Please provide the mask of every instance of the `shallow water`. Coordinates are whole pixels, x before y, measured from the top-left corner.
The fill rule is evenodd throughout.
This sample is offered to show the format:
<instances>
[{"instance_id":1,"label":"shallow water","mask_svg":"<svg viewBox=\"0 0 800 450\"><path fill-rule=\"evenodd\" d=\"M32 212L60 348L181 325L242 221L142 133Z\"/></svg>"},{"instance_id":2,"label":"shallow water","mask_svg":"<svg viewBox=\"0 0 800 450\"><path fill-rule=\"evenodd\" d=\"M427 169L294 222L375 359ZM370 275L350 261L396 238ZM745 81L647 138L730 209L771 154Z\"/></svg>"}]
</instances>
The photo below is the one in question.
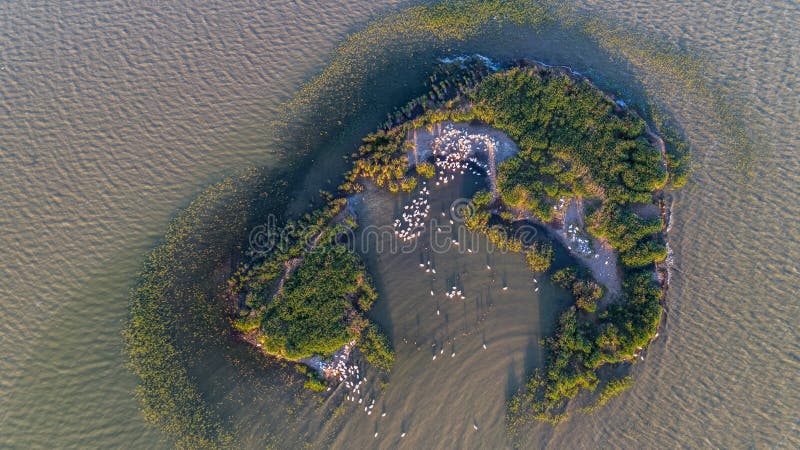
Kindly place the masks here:
<instances>
[{"instance_id":1,"label":"shallow water","mask_svg":"<svg viewBox=\"0 0 800 450\"><path fill-rule=\"evenodd\" d=\"M408 433L401 442L410 448L439 447L480 447L505 442L504 399L519 387L528 371L543 364L543 356L539 341L552 332L557 315L571 301L569 292L552 285L546 277L531 272L523 256L494 249L482 235L467 231L451 208L486 186L486 178L467 173L442 186L431 188L430 226L416 239L397 246L394 252L390 246L397 240L391 233L378 234L382 239L372 239L376 230L392 230L392 222L406 204L408 195L392 195L370 191L361 198L356 209L361 227L356 239L383 299L369 314L385 327L396 347L397 357L385 390L377 394L377 413L387 412L385 419L368 416L357 406L346 409L349 418L334 444L341 447L374 445L377 430L381 446L399 445L402 432ZM559 246L554 268L565 267L571 260ZM544 236L544 230L531 229L526 237ZM445 295L454 287L461 293L452 298ZM430 266L436 273L425 272ZM475 432L473 424L478 426L480 433Z\"/></svg>"},{"instance_id":2,"label":"shallow water","mask_svg":"<svg viewBox=\"0 0 800 450\"><path fill-rule=\"evenodd\" d=\"M171 216L204 186L248 164L272 164L279 158L267 127L294 90L325 66L336 44L378 14L398 7L398 2L182 2L169 6L147 2L79 2L65 3L31 2L3 3L0 19L0 244L3 254L0 299L0 445L7 447L167 447L170 443L142 421L132 394L136 381L125 369L120 335L127 308L127 292L147 250L157 242ZM797 331L800 245L798 192L800 99L798 93L800 8L793 2L723 4L709 1L586 2L580 4L594 13L659 35L698 51L714 70L711 76L740 103L749 131L760 142L750 176L745 176L687 91L664 100L679 118L694 147L697 166L689 187L676 194L671 241L677 259L664 333L635 370L636 387L593 416L579 417L557 428L535 427L529 437L534 443L560 447L609 446L800 447L798 378L800 354ZM482 352L478 332L456 341L458 355L434 367L428 349L439 325L429 307L428 285L416 294L410 280L424 276L415 270L386 281L389 295L375 307L376 318L388 328L398 349L398 365L383 396L387 406L386 441L372 439L374 422L357 415L335 422L295 415L280 429L272 413L249 409L236 419L254 425L245 438L248 447L261 447L267 434L332 446L394 446L403 421L419 435L408 434L408 447L497 447L507 443L502 433L502 400L512 382L540 357L533 343L552 313L541 299L497 302L483 325L489 350ZM572 66L634 103L659 95L656 83L633 83L646 73L609 59L592 44L570 35L543 36L509 28L499 35L458 46L454 51L479 51L498 58L525 57ZM484 303L444 304L454 330L472 326ZM371 261L380 273L393 273L408 260ZM445 272L477 269L477 262L459 256ZM339 162L358 132L342 148L332 141L328 159ZM391 67L399 73L423 73L429 62L420 60L418 67ZM402 342L402 337L424 339L420 351ZM273 397L292 405L295 397L270 390ZM494 263L511 271L521 269L510 259ZM329 174L314 176L323 185Z\"/></svg>"}]
</instances>

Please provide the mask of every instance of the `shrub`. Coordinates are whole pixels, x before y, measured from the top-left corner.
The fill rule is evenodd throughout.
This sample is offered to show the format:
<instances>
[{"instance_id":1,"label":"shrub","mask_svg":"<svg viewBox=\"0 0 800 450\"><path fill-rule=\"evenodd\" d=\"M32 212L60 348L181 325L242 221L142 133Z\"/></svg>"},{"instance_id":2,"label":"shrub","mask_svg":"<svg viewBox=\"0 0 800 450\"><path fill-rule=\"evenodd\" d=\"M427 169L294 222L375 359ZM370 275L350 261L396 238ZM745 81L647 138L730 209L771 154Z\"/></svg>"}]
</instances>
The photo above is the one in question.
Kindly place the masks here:
<instances>
[{"instance_id":1,"label":"shrub","mask_svg":"<svg viewBox=\"0 0 800 450\"><path fill-rule=\"evenodd\" d=\"M481 190L474 194L472 200L473 208L478 209L488 206L492 199L494 195L489 191Z\"/></svg>"},{"instance_id":2,"label":"shrub","mask_svg":"<svg viewBox=\"0 0 800 450\"><path fill-rule=\"evenodd\" d=\"M261 318L257 314L251 315L247 315L242 317L236 318L233 322L233 327L237 330L243 333L249 333L258 330L260 326L261 322Z\"/></svg>"},{"instance_id":3,"label":"shrub","mask_svg":"<svg viewBox=\"0 0 800 450\"><path fill-rule=\"evenodd\" d=\"M488 211L472 211L468 209L465 209L464 223L467 228L472 231L483 231L487 228L491 215Z\"/></svg>"},{"instance_id":4,"label":"shrub","mask_svg":"<svg viewBox=\"0 0 800 450\"><path fill-rule=\"evenodd\" d=\"M490 243L502 251L505 251L517 253L522 251L523 244L519 239L509 236L508 232L505 227L497 225L485 229L485 233Z\"/></svg>"},{"instance_id":5,"label":"shrub","mask_svg":"<svg viewBox=\"0 0 800 450\"><path fill-rule=\"evenodd\" d=\"M595 312L597 308L597 302L602 298L603 290L601 286L596 282L585 280L578 280L573 283L572 288L572 293L576 300L576 306L588 312Z\"/></svg>"},{"instance_id":6,"label":"shrub","mask_svg":"<svg viewBox=\"0 0 800 450\"><path fill-rule=\"evenodd\" d=\"M627 267L638 268L647 266L655 262L661 262L665 260L667 256L667 249L665 245L655 240L650 239L639 241L633 248L621 253L621 260Z\"/></svg>"},{"instance_id":7,"label":"shrub","mask_svg":"<svg viewBox=\"0 0 800 450\"><path fill-rule=\"evenodd\" d=\"M362 332L359 348L364 355L366 360L375 367L386 371L390 370L394 360L394 353L391 348L386 337L375 324L369 324Z\"/></svg>"},{"instance_id":8,"label":"shrub","mask_svg":"<svg viewBox=\"0 0 800 450\"><path fill-rule=\"evenodd\" d=\"M567 267L559 270L553 274L551 278L554 283L559 286L566 289L571 289L572 285L577 278L577 270L573 267Z\"/></svg>"},{"instance_id":9,"label":"shrub","mask_svg":"<svg viewBox=\"0 0 800 450\"><path fill-rule=\"evenodd\" d=\"M581 411L587 413L592 412L608 403L612 399L627 391L634 384L631 376L626 376L622 378L610 380L603 388L592 405L581 409Z\"/></svg>"},{"instance_id":10,"label":"shrub","mask_svg":"<svg viewBox=\"0 0 800 450\"><path fill-rule=\"evenodd\" d=\"M588 230L595 236L606 239L617 251L623 253L635 247L639 241L652 234L659 233L663 228L663 222L659 217L647 220L639 218L629 207L624 207L618 204L606 203L599 209L589 216L589 223Z\"/></svg>"},{"instance_id":11,"label":"shrub","mask_svg":"<svg viewBox=\"0 0 800 450\"><path fill-rule=\"evenodd\" d=\"M263 314L261 328L266 338L264 343L267 351L294 360L315 355L329 355L357 337L347 325L346 318L353 314L354 304L362 294L374 297L374 290L370 285L358 256L333 243L334 229L327 229L320 241L320 245L308 252L293 274L285 282L283 288L267 306ZM371 300L364 305L371 304Z\"/></svg>"},{"instance_id":12,"label":"shrub","mask_svg":"<svg viewBox=\"0 0 800 450\"><path fill-rule=\"evenodd\" d=\"M400 183L400 187L403 192L410 192L414 190L417 186L417 179L413 177L407 177L409 178L404 178Z\"/></svg>"},{"instance_id":13,"label":"shrub","mask_svg":"<svg viewBox=\"0 0 800 450\"><path fill-rule=\"evenodd\" d=\"M435 176L435 166L428 162L422 162L416 165L416 169L417 173L421 176L425 178L430 179Z\"/></svg>"},{"instance_id":14,"label":"shrub","mask_svg":"<svg viewBox=\"0 0 800 450\"><path fill-rule=\"evenodd\" d=\"M661 162L661 153L646 139L644 121L626 111L618 111L613 102L583 80L575 80L556 71L538 68L516 68L487 77L469 96L477 118L508 133L520 146L520 154L498 166L498 188L504 201L511 206L525 207L547 222L552 216L552 207L559 196L575 196L587 191L586 186L597 186L609 200L628 202L643 198L642 194L661 187L666 183L666 172Z\"/></svg>"},{"instance_id":15,"label":"shrub","mask_svg":"<svg viewBox=\"0 0 800 450\"><path fill-rule=\"evenodd\" d=\"M504 221L509 222L513 221L515 217L514 214L508 211L502 211L501 213L500 211L500 216Z\"/></svg>"},{"instance_id":16,"label":"shrub","mask_svg":"<svg viewBox=\"0 0 800 450\"><path fill-rule=\"evenodd\" d=\"M327 383L320 375L317 371L302 364L300 364L296 366L298 371L306 375L306 379L304 383L304 388L314 391L320 392L327 390Z\"/></svg>"},{"instance_id":17,"label":"shrub","mask_svg":"<svg viewBox=\"0 0 800 450\"><path fill-rule=\"evenodd\" d=\"M605 387L600 393L597 404L598 407L605 405L608 401L624 392L633 386L632 376L625 376L624 378L609 381Z\"/></svg>"},{"instance_id":18,"label":"shrub","mask_svg":"<svg viewBox=\"0 0 800 450\"><path fill-rule=\"evenodd\" d=\"M531 269L535 272L544 272L548 270L553 260L553 249L550 243L536 242L526 250L526 259Z\"/></svg>"}]
</instances>

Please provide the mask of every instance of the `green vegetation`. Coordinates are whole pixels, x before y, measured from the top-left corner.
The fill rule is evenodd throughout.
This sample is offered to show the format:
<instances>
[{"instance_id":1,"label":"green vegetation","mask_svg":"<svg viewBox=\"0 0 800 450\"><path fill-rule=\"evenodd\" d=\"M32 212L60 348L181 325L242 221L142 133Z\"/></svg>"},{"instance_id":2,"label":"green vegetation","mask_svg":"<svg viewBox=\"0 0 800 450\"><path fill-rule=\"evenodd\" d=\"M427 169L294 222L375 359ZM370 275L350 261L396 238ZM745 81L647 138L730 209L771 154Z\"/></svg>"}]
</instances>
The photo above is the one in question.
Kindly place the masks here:
<instances>
[{"instance_id":1,"label":"green vegetation","mask_svg":"<svg viewBox=\"0 0 800 450\"><path fill-rule=\"evenodd\" d=\"M535 68L516 68L490 76L470 95L476 118L506 132L520 147L519 155L499 165L497 179L499 193L507 205L529 210L542 220L549 221L553 216L553 208L561 198L603 196L608 202L650 202L652 191L664 186L667 176L659 152L649 140L644 121L622 109L587 82L556 71Z\"/></svg>"},{"instance_id":2,"label":"green vegetation","mask_svg":"<svg viewBox=\"0 0 800 450\"><path fill-rule=\"evenodd\" d=\"M510 234L508 228L498 224L481 230L487 237L490 243L496 248L504 252L512 252L517 253L522 251L523 247L523 243L518 239Z\"/></svg>"},{"instance_id":3,"label":"green vegetation","mask_svg":"<svg viewBox=\"0 0 800 450\"><path fill-rule=\"evenodd\" d=\"M597 282L582 280L573 284L572 288L572 292L575 299L577 307L587 312L595 312L597 309L597 302L603 297L603 289Z\"/></svg>"},{"instance_id":4,"label":"green vegetation","mask_svg":"<svg viewBox=\"0 0 800 450\"><path fill-rule=\"evenodd\" d=\"M596 236L607 240L620 254L621 260L626 266L634 268L644 267L656 262L661 262L667 257L667 248L660 240L659 235L664 225L661 218L646 220L639 218L629 207L611 203L606 203L589 217L589 231Z\"/></svg>"},{"instance_id":5,"label":"green vegetation","mask_svg":"<svg viewBox=\"0 0 800 450\"><path fill-rule=\"evenodd\" d=\"M409 174L408 152L413 149L413 144L407 141L408 132L446 120L458 121L469 120L473 117L468 109L463 109L456 106L457 101L463 93L475 87L490 71L480 58L471 58L462 62L440 65L428 81L430 92L411 101L391 114L382 128L364 138L361 146L356 154L352 155L354 159L353 168L345 176L345 181L340 187L341 191L347 193L360 192L363 188L358 181L367 179L392 192L411 192L417 185L417 179ZM428 162L421 162L417 167L417 174L428 179L436 175L434 166Z\"/></svg>"},{"instance_id":6,"label":"green vegetation","mask_svg":"<svg viewBox=\"0 0 800 450\"><path fill-rule=\"evenodd\" d=\"M568 2L547 0L447 0L430 4L415 6L387 16L348 38L336 51L331 64L315 79L302 90L286 113L287 123L296 122L299 111L317 106L321 96L331 97L330 105L315 116L315 120L326 123L325 130L336 127L353 115L356 108L352 93L375 82L374 67L384 67L388 58L397 58L406 53L416 55L429 50L444 52L475 39L496 35L509 25L521 26L543 34L555 29L575 38L577 42L589 42L596 52L607 54L610 59L628 67L642 83L645 91L628 102L650 110L666 111L679 106L682 98L689 93L698 112L692 117L699 128L715 128L742 168L748 170L758 149L746 127L746 105L734 105L720 93L728 90L714 83L709 75L714 69L697 55L649 30L643 32L632 28L629 22L609 21ZM688 172L688 163L686 172L670 166L671 178L678 179ZM659 132L667 142L667 131L656 121ZM358 98L363 104L373 99Z\"/></svg>"},{"instance_id":7,"label":"green vegetation","mask_svg":"<svg viewBox=\"0 0 800 450\"><path fill-rule=\"evenodd\" d=\"M604 292L602 286L592 279L588 272L576 267L567 267L561 269L553 274L551 278L555 284L570 291L575 299L577 308L590 313L597 311L597 303L603 296Z\"/></svg>"},{"instance_id":8,"label":"green vegetation","mask_svg":"<svg viewBox=\"0 0 800 450\"><path fill-rule=\"evenodd\" d=\"M268 304L262 315L261 328L264 337L260 341L268 352L293 360L319 355L327 356L357 338L360 333L358 317L363 309L369 309L376 295L357 256L343 247L322 244L316 247L306 255L295 271L288 277L281 290ZM332 240L336 231L335 227L323 233L322 240Z\"/></svg>"},{"instance_id":9,"label":"green vegetation","mask_svg":"<svg viewBox=\"0 0 800 450\"><path fill-rule=\"evenodd\" d=\"M420 162L416 167L417 173L421 176L425 178L430 179L435 176L435 167L432 163L426 162Z\"/></svg>"},{"instance_id":10,"label":"green vegetation","mask_svg":"<svg viewBox=\"0 0 800 450\"><path fill-rule=\"evenodd\" d=\"M325 381L318 378L314 375L309 375L309 377L304 384L304 388L319 392L325 391L327 387Z\"/></svg>"},{"instance_id":11,"label":"green vegetation","mask_svg":"<svg viewBox=\"0 0 800 450\"><path fill-rule=\"evenodd\" d=\"M347 212L345 198L330 199L327 206L287 225L280 233L284 238L272 252L239 271L229 282L232 295L245 300L233 325L240 332L251 335L249 340L257 342L270 354L293 361L314 356L328 357L349 343L363 344L367 361L374 362L377 367L388 370L393 360L393 354L384 336L364 316L376 299L377 295L360 258L347 247L347 240L355 223ZM306 386L316 388L315 380L310 380Z\"/></svg>"},{"instance_id":12,"label":"green vegetation","mask_svg":"<svg viewBox=\"0 0 800 450\"><path fill-rule=\"evenodd\" d=\"M535 67L517 68L488 77L469 95L477 118L508 133L520 145L520 153L498 166L497 183L501 201L505 206L530 212L542 221L555 219L556 206L563 198L587 198L600 205L589 217L589 231L614 247L626 269L623 276L624 295L603 311L599 311L599 302L604 294L603 288L584 272L575 268L562 269L553 275L553 282L571 291L576 305L561 316L555 335L547 340L548 362L543 372L534 374L527 385L509 404L509 425L512 429L531 419L558 421L567 418L563 413L566 402L585 390L594 390L598 382L596 371L602 365L632 360L637 348L645 346L655 333L661 314L661 289L654 281L652 271L636 271L666 259L667 251L661 236L663 225L661 218L644 220L633 212L634 204L653 202L653 192L664 187L668 177L655 137L649 134L643 120L621 108L587 82L556 71ZM529 253L529 262L540 263L537 253Z\"/></svg>"},{"instance_id":13,"label":"green vegetation","mask_svg":"<svg viewBox=\"0 0 800 450\"><path fill-rule=\"evenodd\" d=\"M366 360L373 366L386 371L390 370L394 359L394 355L387 338L380 330L376 324L371 323L363 328L359 349L364 355Z\"/></svg>"},{"instance_id":14,"label":"green vegetation","mask_svg":"<svg viewBox=\"0 0 800 450\"><path fill-rule=\"evenodd\" d=\"M626 279L623 299L599 314L598 320L593 320L573 307L564 312L560 318L554 335L544 341L549 356L544 371L535 370L526 384L508 403L507 425L511 431L531 420L540 420L556 423L567 419L568 415L563 412L567 401L575 397L583 390L593 391L599 383L596 371L601 365L633 360L637 350L647 345L656 330L662 311L660 304L661 290L653 281L651 272L642 272ZM573 285L581 283L575 276L574 269L557 273L559 282L573 279ZM610 392L603 395L609 398Z\"/></svg>"},{"instance_id":15,"label":"green vegetation","mask_svg":"<svg viewBox=\"0 0 800 450\"><path fill-rule=\"evenodd\" d=\"M468 230L478 232L484 234L491 245L489 248L494 248L504 252L510 252L517 253L522 252L525 247L523 242L511 233L511 225L505 220L499 223L489 225L492 215L490 212L483 210L471 210L467 209L464 213L464 223Z\"/></svg>"},{"instance_id":16,"label":"green vegetation","mask_svg":"<svg viewBox=\"0 0 800 450\"><path fill-rule=\"evenodd\" d=\"M269 192L270 206L280 209L285 203L285 177L276 176L277 183L266 185L264 174L253 170L236 179L227 179L206 190L172 221L162 243L149 254L130 298L130 316L124 335L129 366L140 381L136 391L145 419L176 438L178 447L195 448L213 448L230 441L231 437L223 430L218 412L206 400L189 369L207 346L209 337L225 334L224 312L215 299L219 296L217 280L207 277L223 264L229 256L245 238L247 212L259 203L257 193Z\"/></svg>"},{"instance_id":17,"label":"green vegetation","mask_svg":"<svg viewBox=\"0 0 800 450\"><path fill-rule=\"evenodd\" d=\"M405 138L410 130L445 120L460 121L478 119L507 132L520 145L521 154L498 167L499 200L487 192L475 197L476 210L466 218L469 227L486 231L498 247L520 252L525 247L502 226L489 227L492 216L487 207L498 208L505 223L514 217L506 207L528 210L543 221L553 218L553 204L562 197L599 198L600 206L590 217L590 233L607 240L618 251L625 268L622 297L602 311L596 306L603 289L573 272L556 273L576 298L576 305L561 316L556 333L546 341L548 362L544 370L533 374L525 388L509 402L509 423L512 427L532 418L551 421L564 420L563 405L581 391L598 386L596 371L601 365L633 360L633 355L653 337L661 317L661 287L654 282L652 270L643 270L667 256L660 234L662 222L636 217L631 206L652 201L652 190L663 187L668 177L659 154L646 134L643 121L621 109L585 82L554 71L521 66L492 76L478 62L457 67L429 84L433 93L416 99L390 116L385 129L367 137L342 188L349 193L358 189L358 178L368 178L392 191L414 190L417 180L409 172ZM137 392L146 418L180 437L180 446L211 447L227 439L214 408L206 403L191 374L187 348L203 348L202 342L225 333L216 320L222 316L217 281L209 275L232 256L244 238L248 211L257 203L279 210L286 200L280 195L256 201L262 179L255 175L240 184L227 181L198 199L173 223L163 245L154 250L131 297L131 319L125 334L132 370L143 380ZM375 297L360 261L336 250L335 239L322 239L322 244L307 246L317 236L335 237L348 221L332 223L343 207L340 198L325 208L283 228L289 237L267 258L247 262L231 280L228 290L241 306L231 328L242 334L257 334L266 349L288 358L330 353L340 344L356 339L360 350L371 364L388 370L393 356L385 336L363 317ZM689 169L686 148L676 134L664 135L672 185L681 186ZM304 285L318 270L329 275L323 283ZM420 163L415 175L428 178L432 167ZM311 375L305 384L313 390L325 385ZM203 327L197 327L198 320L184 320L187 311L198 316ZM539 251L528 251L538 266ZM204 236L202 243L192 236Z\"/></svg>"},{"instance_id":18,"label":"green vegetation","mask_svg":"<svg viewBox=\"0 0 800 450\"><path fill-rule=\"evenodd\" d=\"M308 133L309 123L320 127L320 137L345 127L366 100L357 94L372 81L373 67L382 67L395 56L388 48L394 46L412 54L431 47L439 49L453 48L453 41L472 39L510 23L528 26L540 31L559 22L573 34L587 37L612 59L629 66L643 84L648 101L674 106L688 94L700 111L688 120L700 129L720 129L725 142L745 170L752 159L756 148L741 119L748 110L726 104L717 86L710 85L702 63L676 47L658 42L651 34L636 34L627 22L616 26L594 16L585 17L564 2L534 2L519 0L464 0L417 6L388 16L349 38L337 51L330 66L296 96L286 113L286 128L295 127L304 138L315 133ZM189 294L214 290L205 284L199 289L183 280L204 279L215 269L203 263L219 263L242 241L239 211L229 211L231 219L212 221L213 225L201 229L199 217L214 219L208 205L226 203L228 198L205 194L174 222L162 245L149 256L143 273L132 294L131 305L132 320L126 335L133 370L142 380L139 395L147 417L165 429L178 433L184 446L196 447L219 439L219 428L207 419L215 414L203 401L183 363L186 347L203 348L192 344L182 345L181 336L188 331L182 312L196 302L205 307L214 296ZM620 302L599 313L600 323L594 324L595 344L607 355L624 355L638 338L634 330L648 331L660 315L660 287L652 281L652 273L625 268L626 294ZM685 144L652 116L666 144L670 183L675 187L683 185L690 170ZM210 249L193 239L206 233L222 238ZM537 380L544 384L544 378L533 375L525 394L538 392ZM591 192L593 185L583 186L579 178L570 188L575 192ZM269 195L264 206L281 205L281 201ZM558 421L564 417L557 412L540 418ZM211 336L215 333L201 329L193 334ZM318 141L309 137L308 148L316 148ZM552 199L559 193L552 189L544 193ZM253 325L244 321L245 329ZM263 296L252 295L252 301ZM645 255L644 260L657 258Z\"/></svg>"},{"instance_id":19,"label":"green vegetation","mask_svg":"<svg viewBox=\"0 0 800 450\"><path fill-rule=\"evenodd\" d=\"M597 370L603 365L633 360L638 348L645 347L655 333L662 311L660 303L662 292L649 268L666 258L667 250L661 235L664 224L660 218L645 219L634 213L635 206L653 202L655 192L667 185L669 157L660 152L657 139L640 117L621 107L587 81L562 71L534 65L516 67L483 77L481 81L459 91L437 110L421 110L415 117L368 137L347 182L355 184L359 178L372 178L380 187L403 182L407 169L405 139L409 130L441 120L477 120L505 131L521 148L518 154L497 166L497 195L484 191L476 193L463 219L468 229L484 233L493 245L503 251L524 252L532 271L548 271L553 258L552 247L538 243L527 245L511 233L510 220L527 212L545 223L557 218L559 202L572 198L587 199L593 212L588 216L588 230L596 237L604 240L618 252L623 266L623 294L602 311L599 306L605 290L584 271L577 268L564 268L553 274L553 281L571 292L576 304L560 316L556 333L545 341L549 359L544 370L535 374L509 404L508 426L512 429L531 419L555 422L566 419L565 404L584 390L593 391L598 384Z\"/></svg>"},{"instance_id":20,"label":"green vegetation","mask_svg":"<svg viewBox=\"0 0 800 450\"><path fill-rule=\"evenodd\" d=\"M650 240L637 243L631 250L621 254L621 260L627 267L638 268L648 266L655 262L661 262L665 260L668 252L666 246L661 242L654 240Z\"/></svg>"},{"instance_id":21,"label":"green vegetation","mask_svg":"<svg viewBox=\"0 0 800 450\"><path fill-rule=\"evenodd\" d=\"M578 278L578 270L574 267L566 267L557 271L553 274L551 278L554 283L559 286L566 289L571 290L573 284Z\"/></svg>"},{"instance_id":22,"label":"green vegetation","mask_svg":"<svg viewBox=\"0 0 800 450\"><path fill-rule=\"evenodd\" d=\"M464 222L466 227L471 231L481 231L488 230L488 224L491 217L491 213L487 211L479 210L475 211L468 211L464 216Z\"/></svg>"},{"instance_id":23,"label":"green vegetation","mask_svg":"<svg viewBox=\"0 0 800 450\"><path fill-rule=\"evenodd\" d=\"M681 138L676 126L663 114L655 111L652 115L653 120L664 143L669 171L669 180L673 188L681 188L687 183L692 170L690 156L689 147L685 140Z\"/></svg>"},{"instance_id":24,"label":"green vegetation","mask_svg":"<svg viewBox=\"0 0 800 450\"><path fill-rule=\"evenodd\" d=\"M345 199L332 199L325 207L314 211L296 220L290 220L278 230L267 230L267 234L274 233L271 237L274 241L274 248L266 255L253 255L253 261L249 264L243 264L228 283L231 296L244 296L244 308L241 308L242 317L237 320L237 327L247 328L244 323L252 324L253 318L243 319L250 316L251 311L265 306L278 282L287 269L287 263L300 260L314 241L320 239L332 219L343 212L346 205Z\"/></svg>"},{"instance_id":25,"label":"green vegetation","mask_svg":"<svg viewBox=\"0 0 800 450\"><path fill-rule=\"evenodd\" d=\"M549 243L536 242L529 247L526 251L526 260L531 269L535 272L546 272L550 267L553 260L553 246Z\"/></svg>"},{"instance_id":26,"label":"green vegetation","mask_svg":"<svg viewBox=\"0 0 800 450\"><path fill-rule=\"evenodd\" d=\"M325 391L328 387L325 379L315 370L311 369L307 366L301 364L296 366L296 370L300 373L304 374L306 377L304 384L304 388L314 391L319 392Z\"/></svg>"},{"instance_id":27,"label":"green vegetation","mask_svg":"<svg viewBox=\"0 0 800 450\"><path fill-rule=\"evenodd\" d=\"M397 192L401 184L405 182L408 169L407 147L405 143L405 134L398 130L394 130L388 133L380 131L365 138L363 144L359 149L358 159L347 179L344 189L348 189L357 178L368 178L374 181L379 187L386 187L393 192Z\"/></svg>"},{"instance_id":28,"label":"green vegetation","mask_svg":"<svg viewBox=\"0 0 800 450\"><path fill-rule=\"evenodd\" d=\"M631 376L626 376L622 378L610 380L600 392L594 404L581 409L582 412L589 413L594 411L602 407L612 399L618 396L632 387L634 383Z\"/></svg>"},{"instance_id":29,"label":"green vegetation","mask_svg":"<svg viewBox=\"0 0 800 450\"><path fill-rule=\"evenodd\" d=\"M639 349L646 346L655 334L663 312L660 302L662 295L662 288L654 281L654 273L648 270L628 271L623 281L623 302L611 304L601 317L600 329L602 340L597 341L600 350L604 352L609 360L615 357L617 362L629 358Z\"/></svg>"}]
</instances>

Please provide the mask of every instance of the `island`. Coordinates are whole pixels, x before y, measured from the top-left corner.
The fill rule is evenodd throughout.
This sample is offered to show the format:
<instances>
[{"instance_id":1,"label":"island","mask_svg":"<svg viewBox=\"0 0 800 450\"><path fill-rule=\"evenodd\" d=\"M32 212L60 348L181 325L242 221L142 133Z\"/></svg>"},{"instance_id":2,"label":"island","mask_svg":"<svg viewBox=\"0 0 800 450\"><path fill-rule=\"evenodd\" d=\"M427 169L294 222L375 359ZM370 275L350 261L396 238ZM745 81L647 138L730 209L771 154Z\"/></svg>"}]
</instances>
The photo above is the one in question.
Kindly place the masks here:
<instances>
[{"instance_id":1,"label":"island","mask_svg":"<svg viewBox=\"0 0 800 450\"><path fill-rule=\"evenodd\" d=\"M310 367L308 386L315 389L345 381L353 369L347 362L356 348L371 365L389 371L393 357L387 338L365 315L378 296L360 259L352 252L338 251L356 223L347 202L368 184L392 193L406 192L420 195L395 222L397 239L412 240L420 236L429 213L429 191L467 170L487 176L487 188L478 192L462 213L467 229L485 234L498 249L521 253L534 273L548 272L554 254L550 242L526 242L513 231L525 222L544 226L580 263L550 274L555 283L573 293L575 304L560 316L555 334L545 342L549 360L545 368L533 372L524 388L508 401L509 430L533 419L558 422L566 419L565 404L583 391L594 391L602 383L597 373L601 366L634 362L657 336L668 273L663 263L670 254L664 236L668 214L664 193L672 175L667 145L640 116L569 69L521 61L500 69L477 56L453 62L427 95L419 97L391 115L381 129L365 138L337 195L329 195L327 206L285 226L276 250L243 266L231 280L230 294L238 309L233 324L243 339L270 355ZM631 384L630 377L606 380L595 404L582 408L591 411ZM514 149L502 151L491 133L500 133L513 141ZM433 136L434 127L446 132Z\"/></svg>"},{"instance_id":2,"label":"island","mask_svg":"<svg viewBox=\"0 0 800 450\"><path fill-rule=\"evenodd\" d=\"M213 341L229 355L232 366L250 360L249 372L274 365L297 369L280 375L292 385L298 376L311 391L331 392L371 413L376 393L388 380L395 357L391 340L369 313L381 298L366 264L352 244L360 221L355 208L366 190L409 200L393 221L395 240L410 244L428 232L431 200L437 189L466 174L481 179L482 185L466 202L452 207L450 219L489 241L497 251L516 253L536 284L547 277L571 295L573 301L559 316L553 334L543 341L547 361L506 401L506 424L510 434L533 421L560 423L575 413L591 413L633 384L628 367L643 360L649 344L657 338L664 311L662 304L669 281L670 250L666 238L670 217L669 191L683 186L689 172L688 149L675 131L646 122L639 113L569 69L524 60L501 65L480 56L452 58L436 67L428 82L428 91L389 114L385 122L361 142L336 193L321 193L323 206L290 218L286 213L303 166L270 173L254 170L209 188L173 221L162 244L150 254L131 296L131 316L125 335L131 370L142 380L137 392L147 419L181 438L180 446L203 447L230 440L219 413L205 400L193 371L197 352ZM564 247L574 262L567 267L553 266L555 252ZM367 387L367 365L381 376L380 388ZM450 302L464 301L465 295L455 286L444 294ZM548 232L531 240L523 231L533 225ZM435 273L435 268L422 262L420 269Z\"/></svg>"},{"instance_id":3,"label":"island","mask_svg":"<svg viewBox=\"0 0 800 450\"><path fill-rule=\"evenodd\" d=\"M326 380L338 379L346 372L351 350L357 347L369 363L380 369L389 370L394 357L386 339L377 326L364 316L378 296L358 256L346 247L349 231L357 225L345 198L330 199L326 207L287 224L277 233L266 237L271 247L262 255L252 255L252 263L244 264L229 282L228 296L235 305L236 316L231 323L243 339L269 355L304 365L315 370L303 372L308 374L307 388L324 391Z\"/></svg>"}]
</instances>

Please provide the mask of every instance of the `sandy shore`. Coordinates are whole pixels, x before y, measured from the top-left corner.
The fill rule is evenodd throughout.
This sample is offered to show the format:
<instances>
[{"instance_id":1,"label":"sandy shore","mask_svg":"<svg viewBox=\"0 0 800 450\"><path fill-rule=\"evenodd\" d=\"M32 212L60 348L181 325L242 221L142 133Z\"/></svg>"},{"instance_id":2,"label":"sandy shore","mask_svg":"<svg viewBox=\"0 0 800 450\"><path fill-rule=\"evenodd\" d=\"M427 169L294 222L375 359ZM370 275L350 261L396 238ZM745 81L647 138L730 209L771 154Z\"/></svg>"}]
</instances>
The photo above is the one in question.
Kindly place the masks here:
<instances>
[{"instance_id":1,"label":"sandy shore","mask_svg":"<svg viewBox=\"0 0 800 450\"><path fill-rule=\"evenodd\" d=\"M462 131L470 137L474 150L472 155L480 157L487 156L487 162L489 166L489 178L492 191L497 193L496 184L496 168L498 164L516 155L519 150L513 140L501 131L488 125L459 122L443 121L434 125L432 132L426 128L412 130L407 136L407 140L413 144L408 154L409 165L414 166L429 159L432 155L434 140L441 135L444 130L451 128Z\"/></svg>"},{"instance_id":2,"label":"sandy shore","mask_svg":"<svg viewBox=\"0 0 800 450\"><path fill-rule=\"evenodd\" d=\"M550 223L535 222L545 227L569 252L575 258L587 268L595 279L606 288L606 293L600 303L601 308L609 303L621 293L621 271L619 267L617 254L607 242L593 237L586 232L584 226L585 216L580 200L573 199L566 204L565 211L561 220L554 224ZM590 243L591 250L587 252L579 250L580 246L573 238L573 234L569 232L568 227L573 223L583 232L578 234L579 238L587 239Z\"/></svg>"}]
</instances>

